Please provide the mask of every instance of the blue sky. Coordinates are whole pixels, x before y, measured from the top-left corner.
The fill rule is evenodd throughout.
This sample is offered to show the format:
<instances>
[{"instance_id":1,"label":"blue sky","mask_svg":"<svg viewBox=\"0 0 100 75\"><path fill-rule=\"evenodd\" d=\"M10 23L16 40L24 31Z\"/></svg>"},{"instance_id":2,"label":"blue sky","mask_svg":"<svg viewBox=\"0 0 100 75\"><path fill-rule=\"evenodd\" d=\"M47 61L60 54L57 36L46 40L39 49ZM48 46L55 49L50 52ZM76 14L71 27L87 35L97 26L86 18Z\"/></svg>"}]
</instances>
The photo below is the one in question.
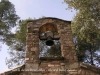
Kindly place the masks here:
<instances>
[{"instance_id":1,"label":"blue sky","mask_svg":"<svg viewBox=\"0 0 100 75\"><path fill-rule=\"evenodd\" d=\"M64 1L62 0L8 0L11 2L15 5L15 7L17 15L20 15L18 16L22 19L26 19L30 17L31 18L35 18L37 19L43 16L48 17L54 17L66 20L70 20L69 21L73 19L75 15L76 11L75 13L74 9L72 13L70 10L66 10L67 6L65 3L61 3ZM10 48L5 45L1 43L0 42L0 46L1 44L2 46L0 53L0 60L1 58L0 67L0 73L7 70L8 69L6 64L5 62L5 58L10 56L9 55L7 52L7 49Z\"/></svg>"}]
</instances>

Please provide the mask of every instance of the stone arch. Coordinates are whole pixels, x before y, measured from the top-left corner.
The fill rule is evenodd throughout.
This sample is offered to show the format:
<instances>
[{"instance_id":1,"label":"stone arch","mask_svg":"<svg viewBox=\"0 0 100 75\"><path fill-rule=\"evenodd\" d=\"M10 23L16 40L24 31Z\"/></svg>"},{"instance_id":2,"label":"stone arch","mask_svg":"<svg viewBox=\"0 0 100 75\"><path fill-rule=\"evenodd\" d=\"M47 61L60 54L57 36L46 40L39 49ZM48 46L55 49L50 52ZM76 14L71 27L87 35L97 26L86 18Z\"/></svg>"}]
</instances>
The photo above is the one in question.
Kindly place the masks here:
<instances>
[{"instance_id":1,"label":"stone arch","mask_svg":"<svg viewBox=\"0 0 100 75\"><path fill-rule=\"evenodd\" d=\"M61 46L60 45L59 39L60 39L59 37L58 38L57 37L55 38L55 35L60 35L58 34L58 30L56 24L53 24L53 23L45 23L44 25L40 26L40 28L39 28L39 38L40 40L39 41L40 41L39 47L40 47L40 51L42 51L39 56L41 57L42 52L44 52L44 49L45 51L48 51L48 50L52 52L54 52L54 56L53 53L49 53L47 56L42 56L42 57L47 57L52 55L53 57L58 55L61 56ZM47 34L49 34L49 37L51 35L53 43L54 42L54 44L53 45L48 47L48 45L47 44L44 44L44 45L43 44L41 49L41 45L42 43L41 42L43 42L43 41L46 42L47 41L48 35ZM56 50L50 50L51 48ZM56 53L55 51L57 51ZM47 54L48 52L46 53ZM42 41L42 40L44 40ZM46 47L44 48L44 47ZM59 47L57 48L57 47ZM45 54L45 53L44 54Z\"/></svg>"},{"instance_id":2,"label":"stone arch","mask_svg":"<svg viewBox=\"0 0 100 75\"><path fill-rule=\"evenodd\" d=\"M58 32L57 26L52 23L47 23L45 24L41 26L40 25L39 32L40 33L44 33L46 31Z\"/></svg>"}]
</instances>

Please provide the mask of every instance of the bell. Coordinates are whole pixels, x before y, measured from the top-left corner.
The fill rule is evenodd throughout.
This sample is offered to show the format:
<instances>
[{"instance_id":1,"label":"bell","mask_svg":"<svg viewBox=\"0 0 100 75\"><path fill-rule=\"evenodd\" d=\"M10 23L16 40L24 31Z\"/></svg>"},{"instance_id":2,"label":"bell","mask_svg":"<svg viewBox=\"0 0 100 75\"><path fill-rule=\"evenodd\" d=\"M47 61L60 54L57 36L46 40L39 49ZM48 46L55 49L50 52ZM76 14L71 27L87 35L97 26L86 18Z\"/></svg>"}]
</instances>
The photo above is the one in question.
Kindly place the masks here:
<instances>
[{"instance_id":1,"label":"bell","mask_svg":"<svg viewBox=\"0 0 100 75\"><path fill-rule=\"evenodd\" d=\"M51 36L48 36L47 38L46 45L48 46L52 46L54 43L54 41L53 41Z\"/></svg>"}]
</instances>

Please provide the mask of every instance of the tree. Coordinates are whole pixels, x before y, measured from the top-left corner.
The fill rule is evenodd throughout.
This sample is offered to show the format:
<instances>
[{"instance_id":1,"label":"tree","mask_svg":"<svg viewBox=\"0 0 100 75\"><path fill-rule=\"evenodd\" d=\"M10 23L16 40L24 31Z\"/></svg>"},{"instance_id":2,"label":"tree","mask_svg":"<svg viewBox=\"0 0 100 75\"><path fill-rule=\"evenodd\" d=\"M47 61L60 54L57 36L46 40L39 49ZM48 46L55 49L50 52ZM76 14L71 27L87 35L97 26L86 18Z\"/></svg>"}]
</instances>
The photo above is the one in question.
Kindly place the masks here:
<instances>
[{"instance_id":1,"label":"tree","mask_svg":"<svg viewBox=\"0 0 100 75\"><path fill-rule=\"evenodd\" d=\"M51 48L47 50L46 54L49 56L55 56L60 57L61 55L61 51L60 44L53 44L55 45L51 46Z\"/></svg>"},{"instance_id":2,"label":"tree","mask_svg":"<svg viewBox=\"0 0 100 75\"><path fill-rule=\"evenodd\" d=\"M8 1L10 0L1 0L0 5L0 41L5 42L9 40L7 39L11 39L9 38L13 36L11 30L14 26L15 27L19 18L18 15L16 15L15 9L13 4L10 2Z\"/></svg>"},{"instance_id":3,"label":"tree","mask_svg":"<svg viewBox=\"0 0 100 75\"><path fill-rule=\"evenodd\" d=\"M9 49L9 53L11 57L12 58L7 59L9 58L6 58L6 64L7 64L9 68L16 67L14 66L20 65L24 63L25 54L26 46L26 34L27 26L26 28L27 22L29 19L25 19L27 20L20 20L18 26L17 26L15 34L13 34L12 38L11 36L12 40L8 40L11 41L6 43L10 48Z\"/></svg>"},{"instance_id":4,"label":"tree","mask_svg":"<svg viewBox=\"0 0 100 75\"><path fill-rule=\"evenodd\" d=\"M40 58L41 56L46 57L56 57L54 56L59 57L61 56L61 47L59 41L60 40L53 40L54 42L55 43L51 46L47 46L45 42L48 40L40 40L40 46L39 44L40 50Z\"/></svg>"},{"instance_id":5,"label":"tree","mask_svg":"<svg viewBox=\"0 0 100 75\"><path fill-rule=\"evenodd\" d=\"M99 0L64 0L66 4L67 3L69 6L69 8L77 10L77 13L74 19L73 20L72 25L72 29L74 36L76 39L76 49L79 53L78 54L82 53L81 52L82 50L84 54L82 55L85 55L85 52L88 50L90 53L90 61L91 59L90 63L93 65L94 65L94 61L93 56L94 58L94 54L100 47L100 27L99 29L100 25L100 20L99 22L100 16L100 6L99 8L100 3Z\"/></svg>"}]
</instances>

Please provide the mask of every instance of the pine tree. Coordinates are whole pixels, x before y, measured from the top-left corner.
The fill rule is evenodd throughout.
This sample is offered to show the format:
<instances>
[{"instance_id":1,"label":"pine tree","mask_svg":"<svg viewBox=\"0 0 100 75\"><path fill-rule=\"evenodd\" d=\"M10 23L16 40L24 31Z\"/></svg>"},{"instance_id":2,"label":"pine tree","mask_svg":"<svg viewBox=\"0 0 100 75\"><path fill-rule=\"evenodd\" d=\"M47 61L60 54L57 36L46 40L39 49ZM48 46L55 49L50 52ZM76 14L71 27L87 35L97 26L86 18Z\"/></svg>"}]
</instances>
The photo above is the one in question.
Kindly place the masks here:
<instances>
[{"instance_id":1,"label":"pine tree","mask_svg":"<svg viewBox=\"0 0 100 75\"><path fill-rule=\"evenodd\" d=\"M19 18L17 14L16 16L16 12L14 6L11 2L8 1L10 0L1 0L0 5L0 41L6 42L9 38L10 39L11 36L13 36L11 30L12 28L16 26L16 24Z\"/></svg>"},{"instance_id":2,"label":"pine tree","mask_svg":"<svg viewBox=\"0 0 100 75\"><path fill-rule=\"evenodd\" d=\"M88 50L90 53L90 62L93 66L94 64L94 58L93 58L95 53L100 47L100 27L99 29L100 25L100 1L98 0L64 0L66 4L67 3L69 6L69 8L74 9L78 12L77 13L75 17L72 22L72 29L74 36L76 39L76 49L78 53L79 54L84 53L82 54L85 59L86 57L84 56L86 51Z\"/></svg>"}]
</instances>

